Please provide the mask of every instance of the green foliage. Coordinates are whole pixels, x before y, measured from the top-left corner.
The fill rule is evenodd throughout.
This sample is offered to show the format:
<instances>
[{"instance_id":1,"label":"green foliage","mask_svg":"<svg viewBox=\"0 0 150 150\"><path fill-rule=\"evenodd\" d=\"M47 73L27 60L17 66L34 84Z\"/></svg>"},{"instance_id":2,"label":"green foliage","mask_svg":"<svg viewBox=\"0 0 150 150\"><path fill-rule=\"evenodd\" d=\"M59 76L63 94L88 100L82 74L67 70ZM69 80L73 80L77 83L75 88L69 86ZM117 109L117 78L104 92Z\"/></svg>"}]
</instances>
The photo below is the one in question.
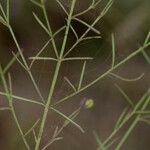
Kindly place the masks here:
<instances>
[{"instance_id":1,"label":"green foliage","mask_svg":"<svg viewBox=\"0 0 150 150\"><path fill-rule=\"evenodd\" d=\"M112 76L124 81L131 82L139 80L144 74L134 79L127 79L113 73L116 69L123 65L137 55L142 52L149 64L149 57L144 50L150 45L149 39L150 33L146 38L143 45L125 58L118 63L116 63L116 53L115 38L112 33L112 62L110 68L104 73L100 75L95 79L84 85L84 79L86 67L87 60L94 60L90 57L67 57L75 48L78 45L84 40L98 39L101 38L100 32L94 27L107 12L110 8L113 3L113 0L109 0L106 5L93 22L94 23L89 24L84 21L80 19L80 17L98 6L101 0L97 1L93 0L90 6L85 10L76 14L75 14L74 10L76 5L77 0L71 0L71 6L69 12L65 9L62 3L58 0L56 0L59 6L60 6L67 16L67 21L66 25L57 30L55 33L52 32L51 25L47 12L46 7L46 1L40 0L42 1L30 0L33 4L41 9L43 14L43 23L36 13L32 13L36 21L44 31L48 34L49 38L35 56L29 58L32 63L28 64L18 41L9 20L10 20L10 11L9 0L7 0L6 3L6 10L0 4L0 9L2 14L0 17L0 22L7 27L10 33L18 51L17 54L12 53L14 57L10 61L5 68L0 67L0 75L4 88L4 92L0 92L0 95L6 96L8 103L8 107L0 108L0 110L10 110L15 122L26 149L31 150L31 146L28 142L26 137L30 134L34 134L34 142L35 140L34 150L39 150L40 145L43 139L44 131L46 127L46 123L49 113L49 111L53 111L59 115L59 116L64 118L64 124L60 128L56 126L52 137L46 145L41 149L43 150L49 147L54 142L62 139L60 135L64 128L70 124L71 124L77 128L82 132L85 130L78 124L74 120L79 114L81 109L83 108L82 105L68 116L64 114L55 107L61 104L66 101L90 87L104 78L108 76ZM98 144L98 149L106 150L110 148L116 141L115 137L118 133L131 118L134 118L128 127L128 128L122 137L118 139L115 150L119 150L125 142L133 130L140 121L148 123L150 122L144 115L149 113L148 111L146 114L146 109L149 103L150 99L149 91L139 100L137 104L134 104L124 91L117 85L118 89L124 97L130 106L132 110L129 110L127 106L121 113L111 134L107 137L105 141L101 141L98 135L94 132L95 137ZM72 89L73 92L65 97L56 102L53 99L53 97L61 66L64 61L83 61L83 65L77 87L66 77L65 78L66 81ZM39 101L26 98L19 96L13 94L13 92L10 73L6 74L9 72L9 68L13 65L16 60L28 74L34 87L39 97ZM44 99L41 92L39 87L36 82L31 70L34 63L39 60L56 61L56 66L54 67L54 71L52 79L52 83L49 84L50 88L46 99ZM36 105L41 106L43 113L40 119L33 123L33 125L25 132L22 128L19 122L17 115L15 111L14 103L16 100L19 101ZM71 24L73 19L87 27L86 31L79 37L77 33ZM52 44L56 57L42 57L41 54L50 43ZM62 45L60 50L58 50L57 45L55 41L55 36L65 29ZM66 47L68 41L69 33L73 32L76 38L76 40L72 46L68 50ZM84 104L86 108L90 108L94 106L94 101L91 99L87 99ZM98 36L87 36L90 31L94 32ZM6 79L8 74L8 80Z\"/></svg>"}]
</instances>

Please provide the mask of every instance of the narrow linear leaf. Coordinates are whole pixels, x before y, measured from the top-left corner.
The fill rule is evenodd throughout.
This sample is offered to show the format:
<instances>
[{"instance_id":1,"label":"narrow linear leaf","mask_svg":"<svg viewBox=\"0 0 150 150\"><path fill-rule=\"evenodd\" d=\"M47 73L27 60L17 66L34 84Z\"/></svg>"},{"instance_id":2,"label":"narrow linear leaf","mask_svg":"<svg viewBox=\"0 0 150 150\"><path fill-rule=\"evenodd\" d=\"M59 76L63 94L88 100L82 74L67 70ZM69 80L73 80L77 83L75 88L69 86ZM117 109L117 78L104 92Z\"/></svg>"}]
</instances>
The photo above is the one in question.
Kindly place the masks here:
<instances>
[{"instance_id":1,"label":"narrow linear leaf","mask_svg":"<svg viewBox=\"0 0 150 150\"><path fill-rule=\"evenodd\" d=\"M79 40L75 42L77 43L74 43L72 47L64 54L65 57L71 53L74 49L80 42L80 40L82 40L87 34L91 29L91 27L95 26L102 17L104 17L107 12L112 5L113 4L113 0L109 0L109 1L99 15L95 20L82 35L79 39Z\"/></svg>"},{"instance_id":2,"label":"narrow linear leaf","mask_svg":"<svg viewBox=\"0 0 150 150\"><path fill-rule=\"evenodd\" d=\"M90 57L68 57L70 58L65 58L61 61L66 61L79 60L92 60L94 58Z\"/></svg>"},{"instance_id":3,"label":"narrow linear leaf","mask_svg":"<svg viewBox=\"0 0 150 150\"><path fill-rule=\"evenodd\" d=\"M76 92L76 88L75 87L67 77L64 77L65 80L70 86L73 90L75 92Z\"/></svg>"},{"instance_id":4,"label":"narrow linear leaf","mask_svg":"<svg viewBox=\"0 0 150 150\"><path fill-rule=\"evenodd\" d=\"M117 130L120 126L120 123L123 122L123 121L126 116L127 111L128 113L128 108L125 108L120 115L115 125L115 129Z\"/></svg>"},{"instance_id":5,"label":"narrow linear leaf","mask_svg":"<svg viewBox=\"0 0 150 150\"><path fill-rule=\"evenodd\" d=\"M141 117L140 120L141 121L149 125L150 125L150 120L146 119Z\"/></svg>"},{"instance_id":6,"label":"narrow linear leaf","mask_svg":"<svg viewBox=\"0 0 150 150\"><path fill-rule=\"evenodd\" d=\"M9 107L2 107L1 106L0 111L11 110Z\"/></svg>"},{"instance_id":7,"label":"narrow linear leaf","mask_svg":"<svg viewBox=\"0 0 150 150\"><path fill-rule=\"evenodd\" d=\"M79 22L84 25L97 34L101 34L99 33L101 32L96 29L91 25L90 25L84 21L78 18L72 18L75 20Z\"/></svg>"},{"instance_id":8,"label":"narrow linear leaf","mask_svg":"<svg viewBox=\"0 0 150 150\"><path fill-rule=\"evenodd\" d=\"M67 16L68 16L68 12L67 11L60 1L58 0L56 0L56 1L60 6Z\"/></svg>"},{"instance_id":9,"label":"narrow linear leaf","mask_svg":"<svg viewBox=\"0 0 150 150\"><path fill-rule=\"evenodd\" d=\"M75 30L72 25L70 27L74 34L77 40L79 39L77 32Z\"/></svg>"},{"instance_id":10,"label":"narrow linear leaf","mask_svg":"<svg viewBox=\"0 0 150 150\"><path fill-rule=\"evenodd\" d=\"M8 26L7 22L4 20L2 16L0 16L0 23L1 23L6 26Z\"/></svg>"},{"instance_id":11,"label":"narrow linear leaf","mask_svg":"<svg viewBox=\"0 0 150 150\"><path fill-rule=\"evenodd\" d=\"M38 49L38 52L35 56L35 57L39 57L40 55L46 48L52 40L52 38L50 38L42 47L39 51ZM66 26L64 26L62 27L56 31L53 35L53 38L59 34L60 32L64 30ZM30 64L30 69L32 67L35 61L35 59L33 59Z\"/></svg>"},{"instance_id":12,"label":"narrow linear leaf","mask_svg":"<svg viewBox=\"0 0 150 150\"><path fill-rule=\"evenodd\" d=\"M120 150L124 143L125 143L129 136L133 131L139 122L139 121L141 118L141 114L140 114L136 115L136 116L129 127L128 128L123 136L116 147L116 150ZM149 97L145 99L144 104L143 104L141 109L140 110L140 111L144 111L149 105L150 101L150 95Z\"/></svg>"},{"instance_id":13,"label":"narrow linear leaf","mask_svg":"<svg viewBox=\"0 0 150 150\"><path fill-rule=\"evenodd\" d=\"M43 23L35 13L33 11L33 15L36 20L39 24L46 32L49 36L52 36L49 31Z\"/></svg>"},{"instance_id":14,"label":"narrow linear leaf","mask_svg":"<svg viewBox=\"0 0 150 150\"><path fill-rule=\"evenodd\" d=\"M64 123L60 129L59 130L58 126L56 127L52 138L50 141L51 142L49 142L41 149L44 150L48 147L54 142L57 140L55 139L57 139L61 140L62 138L63 137L58 137L58 136L61 132L70 122L69 120L65 120ZM79 114L80 110L80 108L76 110L72 113L71 114L70 116L69 114L69 118L72 120Z\"/></svg>"},{"instance_id":15,"label":"narrow linear leaf","mask_svg":"<svg viewBox=\"0 0 150 150\"><path fill-rule=\"evenodd\" d=\"M96 0L92 0L92 4L90 4L90 6L86 9L81 12L78 13L73 16L73 18L77 17L76 18L82 15L87 13L89 11L94 8L93 5L95 2L94 1Z\"/></svg>"},{"instance_id":16,"label":"narrow linear leaf","mask_svg":"<svg viewBox=\"0 0 150 150\"><path fill-rule=\"evenodd\" d=\"M134 82L139 80L146 74L143 73L139 76L135 78L131 79L125 78L113 73L110 73L111 76L115 76L114 77L126 82Z\"/></svg>"},{"instance_id":17,"label":"narrow linear leaf","mask_svg":"<svg viewBox=\"0 0 150 150\"><path fill-rule=\"evenodd\" d=\"M140 115L150 114L150 111L136 111L135 114L142 114Z\"/></svg>"},{"instance_id":18,"label":"narrow linear leaf","mask_svg":"<svg viewBox=\"0 0 150 150\"><path fill-rule=\"evenodd\" d=\"M8 63L4 69L4 71L3 69L4 75L14 63L16 61L16 57L18 58L19 54L20 55L18 51L15 55L16 56L15 58L13 55L13 57Z\"/></svg>"},{"instance_id":19,"label":"narrow linear leaf","mask_svg":"<svg viewBox=\"0 0 150 150\"><path fill-rule=\"evenodd\" d=\"M34 129L32 130L33 132L33 134L35 142L37 142L37 137Z\"/></svg>"},{"instance_id":20,"label":"narrow linear leaf","mask_svg":"<svg viewBox=\"0 0 150 150\"><path fill-rule=\"evenodd\" d=\"M24 136L23 132L17 117L16 114L13 104L13 99L11 95L12 95L12 84L10 73L9 76L9 87L7 86L7 82L3 73L3 71L1 65L0 66L0 76L2 80L4 88L8 96L7 97L9 103L9 107L11 108L12 115L14 119L15 123L17 127L21 137L27 149L28 150L30 150L30 147L27 141Z\"/></svg>"},{"instance_id":21,"label":"narrow linear leaf","mask_svg":"<svg viewBox=\"0 0 150 150\"><path fill-rule=\"evenodd\" d=\"M39 7L42 7L42 5L38 2L34 0L30 0L32 3Z\"/></svg>"},{"instance_id":22,"label":"narrow linear leaf","mask_svg":"<svg viewBox=\"0 0 150 150\"><path fill-rule=\"evenodd\" d=\"M112 62L111 67L113 68L115 65L115 52L116 50L115 45L115 41L114 34L112 34Z\"/></svg>"},{"instance_id":23,"label":"narrow linear leaf","mask_svg":"<svg viewBox=\"0 0 150 150\"><path fill-rule=\"evenodd\" d=\"M53 136L54 137L56 137L59 130L59 127L57 125L54 131Z\"/></svg>"},{"instance_id":24,"label":"narrow linear leaf","mask_svg":"<svg viewBox=\"0 0 150 150\"><path fill-rule=\"evenodd\" d=\"M36 127L40 120L39 118L31 127L24 135L25 136L26 136L31 132L32 132L35 127Z\"/></svg>"},{"instance_id":25,"label":"narrow linear leaf","mask_svg":"<svg viewBox=\"0 0 150 150\"><path fill-rule=\"evenodd\" d=\"M7 17L3 8L0 2L0 9L2 13L3 17L2 18L4 17L7 22Z\"/></svg>"},{"instance_id":26,"label":"narrow linear leaf","mask_svg":"<svg viewBox=\"0 0 150 150\"><path fill-rule=\"evenodd\" d=\"M80 77L79 81L78 90L81 88L82 84L85 71L86 64L86 60L83 64L83 65Z\"/></svg>"},{"instance_id":27,"label":"narrow linear leaf","mask_svg":"<svg viewBox=\"0 0 150 150\"><path fill-rule=\"evenodd\" d=\"M23 68L26 70L28 70L24 64L20 61L17 55L13 52L12 53L14 57L17 61L22 67Z\"/></svg>"},{"instance_id":28,"label":"narrow linear leaf","mask_svg":"<svg viewBox=\"0 0 150 150\"><path fill-rule=\"evenodd\" d=\"M38 52L35 57L36 58L44 51L49 44L51 40L51 39L47 41ZM32 59L31 63L30 64L30 69L32 67L36 59ZM30 60L32 57L29 57Z\"/></svg>"},{"instance_id":29,"label":"narrow linear leaf","mask_svg":"<svg viewBox=\"0 0 150 150\"><path fill-rule=\"evenodd\" d=\"M84 133L84 130L76 123L68 117L61 112L56 109L55 109L51 107L51 109L60 115L71 123L79 129L80 131Z\"/></svg>"},{"instance_id":30,"label":"narrow linear leaf","mask_svg":"<svg viewBox=\"0 0 150 150\"><path fill-rule=\"evenodd\" d=\"M86 89L90 87L99 81L107 76L112 72L124 64L130 60L134 57L138 55L142 50L149 46L150 46L150 42L148 43L146 45L139 48L132 53L128 56L122 60L112 68L108 70L104 73L102 73L104 74L97 77L97 78L89 83L83 87L78 91L76 93L72 93L69 95L61 99L54 104L52 105L55 106L68 100L70 100L68 99L80 93Z\"/></svg>"},{"instance_id":31,"label":"narrow linear leaf","mask_svg":"<svg viewBox=\"0 0 150 150\"><path fill-rule=\"evenodd\" d=\"M22 101L23 102L27 102L39 105L44 106L44 104L40 102L26 98L20 96L12 95L14 94L11 95L7 93L3 92L0 92L0 95L4 96L8 96L6 97L11 96L13 99L14 97L14 100Z\"/></svg>"},{"instance_id":32,"label":"narrow linear leaf","mask_svg":"<svg viewBox=\"0 0 150 150\"><path fill-rule=\"evenodd\" d=\"M112 145L119 139L117 138L116 138L111 141L105 146L107 150L109 150Z\"/></svg>"},{"instance_id":33,"label":"narrow linear leaf","mask_svg":"<svg viewBox=\"0 0 150 150\"><path fill-rule=\"evenodd\" d=\"M134 103L132 101L125 92L121 89L119 85L115 84L115 85L119 91L124 97L125 99L132 108L134 108Z\"/></svg>"},{"instance_id":34,"label":"narrow linear leaf","mask_svg":"<svg viewBox=\"0 0 150 150\"><path fill-rule=\"evenodd\" d=\"M66 25L63 26L56 31L53 35L53 37L54 37L64 30L65 28L66 30Z\"/></svg>"},{"instance_id":35,"label":"narrow linear leaf","mask_svg":"<svg viewBox=\"0 0 150 150\"><path fill-rule=\"evenodd\" d=\"M9 92L11 93L9 93L11 98L10 99L11 103L13 103L12 99L13 101L13 99L11 95L12 95L12 81L10 73L8 75L9 88Z\"/></svg>"},{"instance_id":36,"label":"narrow linear leaf","mask_svg":"<svg viewBox=\"0 0 150 150\"><path fill-rule=\"evenodd\" d=\"M48 57L29 57L29 59L34 60L49 60L58 61L56 58Z\"/></svg>"},{"instance_id":37,"label":"narrow linear leaf","mask_svg":"<svg viewBox=\"0 0 150 150\"><path fill-rule=\"evenodd\" d=\"M106 149L100 139L96 132L93 132L95 138L98 144L98 150L106 150Z\"/></svg>"},{"instance_id":38,"label":"narrow linear leaf","mask_svg":"<svg viewBox=\"0 0 150 150\"><path fill-rule=\"evenodd\" d=\"M98 0L97 2L93 3L93 7L95 7L99 4L101 4L99 3L103 0ZM95 1L96 0L94 0L94 1Z\"/></svg>"},{"instance_id":39,"label":"narrow linear leaf","mask_svg":"<svg viewBox=\"0 0 150 150\"><path fill-rule=\"evenodd\" d=\"M144 57L148 64L150 64L150 56L148 56L148 55L145 51L144 49L142 52L142 53ZM149 32L144 43L144 45L146 45L150 39L150 32Z\"/></svg>"},{"instance_id":40,"label":"narrow linear leaf","mask_svg":"<svg viewBox=\"0 0 150 150\"><path fill-rule=\"evenodd\" d=\"M6 7L6 12L7 10L6 14L8 22L9 22L9 20L10 16L9 18L10 12L10 0L7 0Z\"/></svg>"},{"instance_id":41,"label":"narrow linear leaf","mask_svg":"<svg viewBox=\"0 0 150 150\"><path fill-rule=\"evenodd\" d=\"M56 137L58 138L54 138L54 139L49 141L41 150L46 150L52 143L63 139L63 137Z\"/></svg>"},{"instance_id":42,"label":"narrow linear leaf","mask_svg":"<svg viewBox=\"0 0 150 150\"><path fill-rule=\"evenodd\" d=\"M150 66L150 57L143 49L142 53L145 59Z\"/></svg>"},{"instance_id":43,"label":"narrow linear leaf","mask_svg":"<svg viewBox=\"0 0 150 150\"><path fill-rule=\"evenodd\" d=\"M89 37L86 37L81 40L82 41L94 39L99 39L103 37L100 36L93 36Z\"/></svg>"},{"instance_id":44,"label":"narrow linear leaf","mask_svg":"<svg viewBox=\"0 0 150 150\"><path fill-rule=\"evenodd\" d=\"M73 120L78 116L80 112L80 108L76 110L72 113L71 112L71 116L70 114L69 117L72 121ZM65 120L63 127L65 127L71 122L69 120Z\"/></svg>"}]
</instances>

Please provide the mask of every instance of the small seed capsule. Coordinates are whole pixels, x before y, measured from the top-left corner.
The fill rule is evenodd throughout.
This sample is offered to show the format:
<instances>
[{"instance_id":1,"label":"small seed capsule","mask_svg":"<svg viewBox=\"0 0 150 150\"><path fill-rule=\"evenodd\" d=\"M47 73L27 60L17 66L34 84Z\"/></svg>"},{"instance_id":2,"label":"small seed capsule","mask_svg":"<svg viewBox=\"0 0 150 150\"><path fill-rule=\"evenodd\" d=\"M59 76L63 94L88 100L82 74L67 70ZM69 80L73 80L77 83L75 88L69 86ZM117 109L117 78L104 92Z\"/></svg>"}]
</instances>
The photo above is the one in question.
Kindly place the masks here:
<instances>
[{"instance_id":1,"label":"small seed capsule","mask_svg":"<svg viewBox=\"0 0 150 150\"><path fill-rule=\"evenodd\" d=\"M91 109L94 105L94 100L92 99L88 99L84 98L81 102L81 106L82 106L87 109Z\"/></svg>"}]
</instances>

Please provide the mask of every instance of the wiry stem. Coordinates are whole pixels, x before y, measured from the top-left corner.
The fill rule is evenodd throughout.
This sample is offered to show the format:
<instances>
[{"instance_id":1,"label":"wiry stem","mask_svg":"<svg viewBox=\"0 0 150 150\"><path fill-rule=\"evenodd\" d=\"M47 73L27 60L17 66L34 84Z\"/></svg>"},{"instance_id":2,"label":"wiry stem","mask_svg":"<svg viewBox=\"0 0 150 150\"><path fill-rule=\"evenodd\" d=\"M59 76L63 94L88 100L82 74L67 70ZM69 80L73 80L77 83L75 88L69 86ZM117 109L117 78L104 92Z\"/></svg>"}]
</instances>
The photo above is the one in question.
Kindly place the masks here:
<instances>
[{"instance_id":1,"label":"wiry stem","mask_svg":"<svg viewBox=\"0 0 150 150\"><path fill-rule=\"evenodd\" d=\"M71 20L75 5L76 1L77 0L73 0L72 3L69 15L67 21L67 25L65 33L63 42L59 58L59 60L56 65L55 71L53 77L52 83L49 91L47 102L45 106L44 112L43 114L42 121L40 127L38 136L35 148L35 150L39 150L39 148L40 144L44 129L48 113L48 112L50 105L51 101L54 91L55 87L59 72L61 64L61 60L63 56L65 49L68 37L69 30L70 28Z\"/></svg>"},{"instance_id":2,"label":"wiry stem","mask_svg":"<svg viewBox=\"0 0 150 150\"><path fill-rule=\"evenodd\" d=\"M8 104L9 102L9 107L10 109L15 122L20 134L23 141L25 145L27 150L30 150L30 148L28 144L26 139L25 139L22 129L20 125L17 117L16 114L13 104L13 97L10 95L12 95L11 92L12 94L11 83L10 77L9 75L10 85L10 91L7 85L7 84L2 68L0 64L0 76L2 80L4 88L7 94Z\"/></svg>"}]
</instances>

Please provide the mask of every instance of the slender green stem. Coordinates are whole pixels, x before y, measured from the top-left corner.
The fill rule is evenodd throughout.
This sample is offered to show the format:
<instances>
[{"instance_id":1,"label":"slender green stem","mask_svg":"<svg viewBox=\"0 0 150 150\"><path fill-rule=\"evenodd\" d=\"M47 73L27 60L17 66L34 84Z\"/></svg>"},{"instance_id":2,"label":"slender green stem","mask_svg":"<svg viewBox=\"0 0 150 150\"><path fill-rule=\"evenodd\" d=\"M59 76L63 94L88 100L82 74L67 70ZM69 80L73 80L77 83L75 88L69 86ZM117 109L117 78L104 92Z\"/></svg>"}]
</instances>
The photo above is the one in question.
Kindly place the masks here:
<instances>
[{"instance_id":1,"label":"slender green stem","mask_svg":"<svg viewBox=\"0 0 150 150\"><path fill-rule=\"evenodd\" d=\"M7 85L7 83L2 69L0 65L0 76L2 80L4 88L7 94L8 104L9 102L9 107L10 109L15 122L20 134L25 145L27 149L28 150L30 150L30 148L27 142L27 141L24 136L22 129L20 125L17 117L16 114L13 104L13 97L10 95L12 95Z\"/></svg>"},{"instance_id":2,"label":"slender green stem","mask_svg":"<svg viewBox=\"0 0 150 150\"><path fill-rule=\"evenodd\" d=\"M43 115L42 120L40 127L38 136L35 148L35 150L39 150L39 148L40 144L44 129L48 113L48 112L50 105L51 101L54 91L55 87L59 72L62 60L66 45L68 37L69 30L70 28L71 20L75 5L76 1L77 0L73 0L72 3L71 8L67 21L67 25L65 33L63 42L59 58L59 60L56 65L55 71L53 77L52 83L49 91L47 103L46 103Z\"/></svg>"},{"instance_id":3,"label":"slender green stem","mask_svg":"<svg viewBox=\"0 0 150 150\"><path fill-rule=\"evenodd\" d=\"M113 2L113 0L109 0L109 1L105 7L100 14L95 20L87 29L82 35L72 46L64 55L64 57L65 57L70 54L71 51L80 43L91 29L91 28L95 26L98 21L104 16L111 6Z\"/></svg>"},{"instance_id":4,"label":"slender green stem","mask_svg":"<svg viewBox=\"0 0 150 150\"><path fill-rule=\"evenodd\" d=\"M0 6L0 10L1 10L7 24L8 30L9 28L10 34L11 34L14 41L18 50L19 54L20 55L26 69L28 73L35 88L42 101L44 101L44 100L38 87L36 83L30 70L26 60L23 54L20 46L17 40L13 30L9 22L9 8L10 10L9 6L10 8L9 4L9 0L7 0L7 11L5 15L4 8L3 10L1 3Z\"/></svg>"},{"instance_id":5,"label":"slender green stem","mask_svg":"<svg viewBox=\"0 0 150 150\"><path fill-rule=\"evenodd\" d=\"M128 137L136 126L138 122L139 122L142 115L143 114L138 114L134 120L131 125L127 130L121 140L117 146L115 150L120 150L120 149L127 139ZM150 101L150 95L146 100L141 110L141 111L145 110L148 105L149 105Z\"/></svg>"},{"instance_id":6,"label":"slender green stem","mask_svg":"<svg viewBox=\"0 0 150 150\"><path fill-rule=\"evenodd\" d=\"M11 26L9 25L8 27L14 41L18 50L24 64L26 68L32 82L36 90L42 101L44 101L43 97L39 89L33 76L30 69L29 68L29 67L24 57L18 42L15 35L13 30Z\"/></svg>"},{"instance_id":7,"label":"slender green stem","mask_svg":"<svg viewBox=\"0 0 150 150\"><path fill-rule=\"evenodd\" d=\"M141 47L134 52L132 53L124 59L117 64L112 68L111 68L101 75L94 80L89 83L85 86L81 88L81 89L76 92L69 95L64 98L63 98L54 104L52 105L57 105L64 102L65 101L74 96L80 93L88 88L92 86L99 81L105 77L118 68L131 59L141 52L141 51L150 45L150 42L146 44L142 47Z\"/></svg>"},{"instance_id":8,"label":"slender green stem","mask_svg":"<svg viewBox=\"0 0 150 150\"><path fill-rule=\"evenodd\" d=\"M47 13L44 2L45 1L41 0L42 9L46 23L51 36L50 38L52 39L52 43L57 59L59 56L58 55L58 51L56 45L52 32L52 31L48 17Z\"/></svg>"},{"instance_id":9,"label":"slender green stem","mask_svg":"<svg viewBox=\"0 0 150 150\"><path fill-rule=\"evenodd\" d=\"M115 53L116 49L115 48L115 41L114 34L112 34L112 65L111 63L112 69L114 67L115 63Z\"/></svg>"},{"instance_id":10,"label":"slender green stem","mask_svg":"<svg viewBox=\"0 0 150 150\"><path fill-rule=\"evenodd\" d=\"M118 127L118 128L114 130L111 134L103 143L105 146L118 132L125 124L135 113L141 106L144 101L149 94L150 94L150 90L148 90L142 97L139 102L138 102L134 108L134 109L130 114L125 117L125 118Z\"/></svg>"}]
</instances>

